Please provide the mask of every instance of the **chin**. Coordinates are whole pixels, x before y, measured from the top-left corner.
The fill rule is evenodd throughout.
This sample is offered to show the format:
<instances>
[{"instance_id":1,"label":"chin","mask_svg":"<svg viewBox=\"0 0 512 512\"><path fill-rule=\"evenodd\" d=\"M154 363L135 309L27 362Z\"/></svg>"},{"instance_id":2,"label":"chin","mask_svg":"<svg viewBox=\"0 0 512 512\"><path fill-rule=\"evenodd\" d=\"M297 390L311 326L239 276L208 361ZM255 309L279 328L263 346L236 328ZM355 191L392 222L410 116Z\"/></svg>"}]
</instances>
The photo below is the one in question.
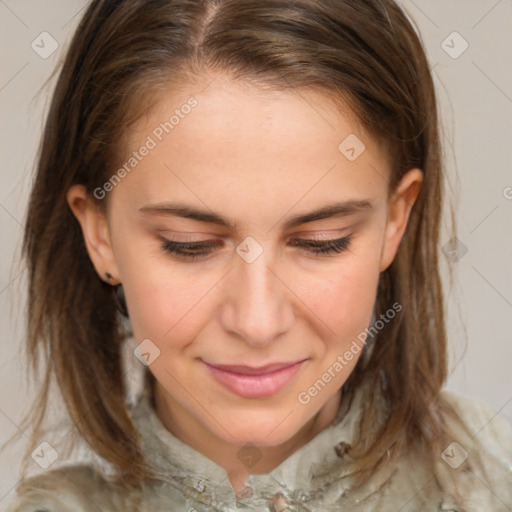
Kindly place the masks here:
<instances>
[{"instance_id":1,"label":"chin","mask_svg":"<svg viewBox=\"0 0 512 512\"><path fill-rule=\"evenodd\" d=\"M297 422L296 413L288 414L293 409L287 409L283 408L279 414L273 414L257 412L253 415L249 413L244 414L236 413L240 420L232 419L230 415L224 415L225 421L222 423L230 426L224 430L216 424L214 434L231 444L243 446L249 443L262 447L270 447L282 445L295 435L301 428L303 424Z\"/></svg>"}]
</instances>

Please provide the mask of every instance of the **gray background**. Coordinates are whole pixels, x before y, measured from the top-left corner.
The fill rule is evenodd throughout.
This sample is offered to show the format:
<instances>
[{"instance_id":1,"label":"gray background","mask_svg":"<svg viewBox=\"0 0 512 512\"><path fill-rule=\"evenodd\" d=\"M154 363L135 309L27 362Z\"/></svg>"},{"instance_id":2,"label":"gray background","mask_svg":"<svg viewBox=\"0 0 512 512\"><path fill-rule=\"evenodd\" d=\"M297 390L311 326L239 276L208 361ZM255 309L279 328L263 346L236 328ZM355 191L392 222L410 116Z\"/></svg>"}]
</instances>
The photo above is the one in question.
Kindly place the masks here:
<instances>
[{"instance_id":1,"label":"gray background","mask_svg":"<svg viewBox=\"0 0 512 512\"><path fill-rule=\"evenodd\" d=\"M450 375L448 388L483 399L512 419L512 264L512 175L511 171L512 151L511 129L512 125L512 0L405 0L400 2L417 22L427 50L434 75L441 107L450 187L446 200L458 203L458 236L467 251L456 264L456 286L449 292L448 324L450 344ZM0 219L1 241L0 264L0 390L0 443L17 430L23 413L30 405L33 388L27 385L26 368L22 357L25 269L19 258L19 249L34 157L48 99L48 89L38 92L60 59L86 3L75 0L30 1L26 0L0 0L1 52L0 83L2 169L0 173ZM23 441L0 453L0 510L6 505L18 480L17 473ZM58 42L58 48L49 58L43 58L30 46L35 39L41 53L51 48L48 36L39 36L46 31ZM450 234L444 229L443 244L448 242ZM465 46L464 39L469 47L458 55ZM34 465L34 472L42 470Z\"/></svg>"}]
</instances>

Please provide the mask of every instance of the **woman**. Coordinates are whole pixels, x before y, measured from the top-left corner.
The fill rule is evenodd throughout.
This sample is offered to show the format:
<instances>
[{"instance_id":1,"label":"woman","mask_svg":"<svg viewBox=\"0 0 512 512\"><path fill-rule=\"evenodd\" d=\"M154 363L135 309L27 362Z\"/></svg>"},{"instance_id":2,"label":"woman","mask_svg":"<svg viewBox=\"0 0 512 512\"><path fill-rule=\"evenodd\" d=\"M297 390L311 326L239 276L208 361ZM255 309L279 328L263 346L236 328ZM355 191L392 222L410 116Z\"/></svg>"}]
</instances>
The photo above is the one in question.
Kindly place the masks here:
<instances>
[{"instance_id":1,"label":"woman","mask_svg":"<svg viewBox=\"0 0 512 512\"><path fill-rule=\"evenodd\" d=\"M24 247L30 274L28 348L35 361L41 350L50 356L30 450L48 465L47 471L22 483L10 510L268 510L508 510L512 505L512 436L509 426L486 407L441 390L446 378L446 340L438 259L443 173L434 87L421 41L401 9L392 1L128 1L93 1L86 11L66 57L49 112L26 226ZM54 375L77 431L105 464L50 467L54 446L43 443L39 429ZM128 401L126 353L144 370L145 383L133 406Z\"/></svg>"}]
</instances>

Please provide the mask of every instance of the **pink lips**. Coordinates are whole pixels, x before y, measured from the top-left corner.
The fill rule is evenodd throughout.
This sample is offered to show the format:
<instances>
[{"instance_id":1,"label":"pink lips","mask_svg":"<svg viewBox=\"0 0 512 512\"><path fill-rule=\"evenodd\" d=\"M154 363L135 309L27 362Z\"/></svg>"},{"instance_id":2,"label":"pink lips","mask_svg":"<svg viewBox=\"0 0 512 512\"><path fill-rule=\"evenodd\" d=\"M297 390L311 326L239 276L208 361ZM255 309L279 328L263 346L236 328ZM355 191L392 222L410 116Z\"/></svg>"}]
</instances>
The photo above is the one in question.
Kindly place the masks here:
<instances>
[{"instance_id":1,"label":"pink lips","mask_svg":"<svg viewBox=\"0 0 512 512\"><path fill-rule=\"evenodd\" d=\"M305 360L286 363L279 363L257 368L244 366L222 365L213 365L206 363L205 364L217 381L232 392L245 398L262 398L272 396L278 392L288 384L301 367Z\"/></svg>"}]
</instances>

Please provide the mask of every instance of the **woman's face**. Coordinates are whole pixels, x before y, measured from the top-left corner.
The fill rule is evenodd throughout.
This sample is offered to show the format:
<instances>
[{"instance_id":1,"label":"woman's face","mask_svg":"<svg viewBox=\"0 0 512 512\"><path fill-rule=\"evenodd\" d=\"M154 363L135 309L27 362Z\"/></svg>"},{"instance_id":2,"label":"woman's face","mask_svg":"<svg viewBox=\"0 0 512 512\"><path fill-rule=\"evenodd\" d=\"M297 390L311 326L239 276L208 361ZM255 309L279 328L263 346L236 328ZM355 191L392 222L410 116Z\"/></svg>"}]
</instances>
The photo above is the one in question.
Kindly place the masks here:
<instances>
[{"instance_id":1,"label":"woman's face","mask_svg":"<svg viewBox=\"0 0 512 512\"><path fill-rule=\"evenodd\" d=\"M128 131L124 172L114 169L115 178L94 193L108 201L107 223L98 216L82 214L73 190L67 197L82 225L92 260L99 274L110 273L123 284L135 338L158 383L159 392L183 431L203 428L217 438L235 445L275 446L291 438L316 415L338 399L340 389L357 362L372 315L379 275L392 262L421 182L421 173L414 169L404 177L395 196L388 202L389 165L385 152L364 133L354 117L339 112L325 96L304 89L269 94L222 76L205 78L201 84L169 93Z\"/></svg>"}]
</instances>

